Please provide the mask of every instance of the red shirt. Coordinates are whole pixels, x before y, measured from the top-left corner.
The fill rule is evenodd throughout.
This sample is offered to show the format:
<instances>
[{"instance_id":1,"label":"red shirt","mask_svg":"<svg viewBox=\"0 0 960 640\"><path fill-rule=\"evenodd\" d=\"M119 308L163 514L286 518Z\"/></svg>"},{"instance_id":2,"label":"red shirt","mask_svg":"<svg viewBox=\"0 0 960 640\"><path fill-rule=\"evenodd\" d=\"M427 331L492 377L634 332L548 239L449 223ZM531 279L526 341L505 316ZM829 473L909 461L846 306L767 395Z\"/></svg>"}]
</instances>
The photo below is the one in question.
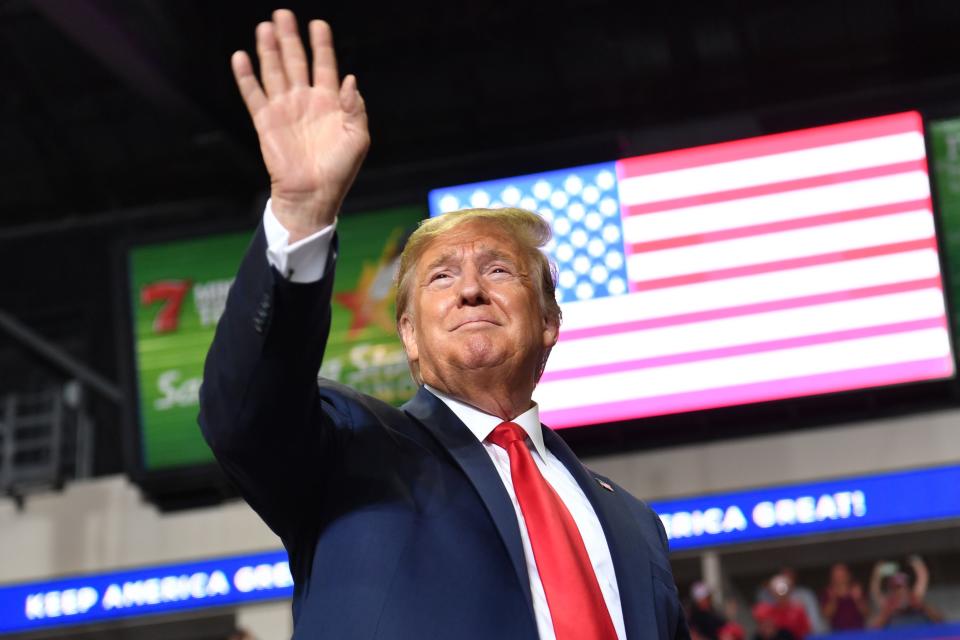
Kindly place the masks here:
<instances>
[{"instance_id":1,"label":"red shirt","mask_svg":"<svg viewBox=\"0 0 960 640\"><path fill-rule=\"evenodd\" d=\"M801 604L791 601L776 603L770 610L770 614L778 627L789 631L799 640L803 640L807 634L811 632L811 625L804 608Z\"/></svg>"}]
</instances>

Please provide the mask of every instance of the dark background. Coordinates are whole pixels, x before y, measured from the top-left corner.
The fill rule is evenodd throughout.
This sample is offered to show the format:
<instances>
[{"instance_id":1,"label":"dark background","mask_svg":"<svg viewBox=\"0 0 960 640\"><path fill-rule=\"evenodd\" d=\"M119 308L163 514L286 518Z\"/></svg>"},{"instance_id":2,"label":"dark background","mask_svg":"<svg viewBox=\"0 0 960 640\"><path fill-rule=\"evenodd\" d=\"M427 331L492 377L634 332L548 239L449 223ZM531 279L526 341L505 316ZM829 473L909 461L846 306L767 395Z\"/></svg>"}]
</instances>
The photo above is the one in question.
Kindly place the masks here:
<instances>
[{"instance_id":1,"label":"dark background","mask_svg":"<svg viewBox=\"0 0 960 640\"><path fill-rule=\"evenodd\" d=\"M884 0L776 2L758 0L670 3L558 0L550 3L413 1L403 3L289 2L302 21L319 16L332 23L342 73L356 73L368 106L374 145L344 213L377 206L423 202L430 187L538 171L917 108L927 115L960 114L960 4L954 0ZM254 134L229 72L229 55L238 48L253 49L253 28L280 4L183 0L0 0L0 308L126 390L122 248L127 242L199 228L254 228L266 183ZM820 400L808 418L805 403L718 414L738 432L834 420L943 402L945 387L928 386L891 395ZM0 331L0 394L37 389L65 376ZM124 413L116 403L93 394L90 406L97 424L96 474L123 469ZM690 438L717 437L716 417L683 417ZM619 444L645 447L672 441L663 428ZM571 433L583 453L595 445Z\"/></svg>"}]
</instances>

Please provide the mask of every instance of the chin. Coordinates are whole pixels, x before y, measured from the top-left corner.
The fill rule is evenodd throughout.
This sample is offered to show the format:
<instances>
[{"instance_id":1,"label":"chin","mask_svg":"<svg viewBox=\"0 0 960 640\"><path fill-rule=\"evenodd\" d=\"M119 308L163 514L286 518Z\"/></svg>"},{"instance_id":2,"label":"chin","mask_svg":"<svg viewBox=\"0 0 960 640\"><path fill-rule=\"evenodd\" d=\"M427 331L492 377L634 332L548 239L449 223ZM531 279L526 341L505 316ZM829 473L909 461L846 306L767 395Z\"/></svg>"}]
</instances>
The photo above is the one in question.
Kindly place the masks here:
<instances>
[{"instance_id":1,"label":"chin","mask_svg":"<svg viewBox=\"0 0 960 640\"><path fill-rule=\"evenodd\" d=\"M502 363L506 358L506 350L501 346L496 344L486 336L476 335L466 339L457 351L455 359L462 363L463 367L467 369L473 369L488 368Z\"/></svg>"}]
</instances>

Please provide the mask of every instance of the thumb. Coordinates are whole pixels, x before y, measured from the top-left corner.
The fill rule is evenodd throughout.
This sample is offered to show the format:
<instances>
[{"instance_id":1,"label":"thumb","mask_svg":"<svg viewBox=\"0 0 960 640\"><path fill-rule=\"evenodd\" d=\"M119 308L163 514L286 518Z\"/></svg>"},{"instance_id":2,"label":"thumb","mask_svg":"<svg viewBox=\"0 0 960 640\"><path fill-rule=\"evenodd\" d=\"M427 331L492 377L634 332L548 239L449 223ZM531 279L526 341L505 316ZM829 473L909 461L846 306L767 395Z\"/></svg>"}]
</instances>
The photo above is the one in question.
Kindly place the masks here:
<instances>
[{"instance_id":1,"label":"thumb","mask_svg":"<svg viewBox=\"0 0 960 640\"><path fill-rule=\"evenodd\" d=\"M356 77L352 74L348 74L341 85L339 93L339 98L341 109L352 118L362 115L365 111L365 107L363 99L358 90Z\"/></svg>"}]
</instances>

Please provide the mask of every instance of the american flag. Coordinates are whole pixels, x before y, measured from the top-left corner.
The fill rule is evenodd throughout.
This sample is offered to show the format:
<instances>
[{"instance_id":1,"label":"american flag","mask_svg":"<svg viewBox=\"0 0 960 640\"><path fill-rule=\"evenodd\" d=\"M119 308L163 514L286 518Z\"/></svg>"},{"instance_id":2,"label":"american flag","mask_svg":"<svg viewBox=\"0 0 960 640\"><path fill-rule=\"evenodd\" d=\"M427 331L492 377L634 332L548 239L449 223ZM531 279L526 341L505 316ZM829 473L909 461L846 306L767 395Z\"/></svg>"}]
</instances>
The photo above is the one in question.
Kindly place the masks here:
<instances>
[{"instance_id":1,"label":"american flag","mask_svg":"<svg viewBox=\"0 0 960 640\"><path fill-rule=\"evenodd\" d=\"M558 296L564 313L561 335L535 394L544 422L558 428L952 376L954 370L940 272L921 117L912 112L533 175L433 190L429 196L432 215L465 207L517 206L535 211L551 223L555 237L545 249L559 268Z\"/></svg>"}]
</instances>

